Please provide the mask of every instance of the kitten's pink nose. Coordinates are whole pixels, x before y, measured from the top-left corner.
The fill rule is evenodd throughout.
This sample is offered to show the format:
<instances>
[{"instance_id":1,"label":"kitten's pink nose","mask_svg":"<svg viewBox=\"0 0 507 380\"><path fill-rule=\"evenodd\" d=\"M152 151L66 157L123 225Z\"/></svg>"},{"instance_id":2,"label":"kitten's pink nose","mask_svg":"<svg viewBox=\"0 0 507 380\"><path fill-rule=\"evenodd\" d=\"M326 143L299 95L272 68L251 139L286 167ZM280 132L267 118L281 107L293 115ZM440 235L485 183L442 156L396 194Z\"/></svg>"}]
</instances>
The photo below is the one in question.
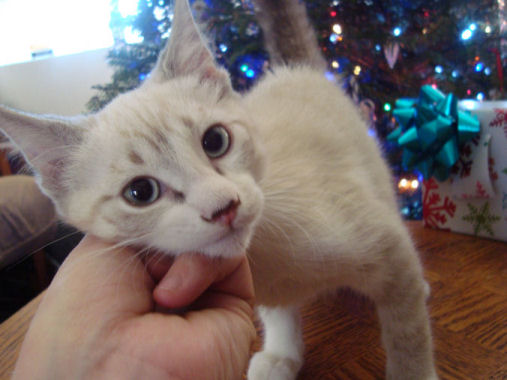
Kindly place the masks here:
<instances>
[{"instance_id":1,"label":"kitten's pink nose","mask_svg":"<svg viewBox=\"0 0 507 380\"><path fill-rule=\"evenodd\" d=\"M212 223L219 223L230 227L236 217L238 208L241 203L239 199L237 200L231 200L226 206L215 211L211 216L211 218L206 218L208 217L201 216L203 220Z\"/></svg>"}]
</instances>

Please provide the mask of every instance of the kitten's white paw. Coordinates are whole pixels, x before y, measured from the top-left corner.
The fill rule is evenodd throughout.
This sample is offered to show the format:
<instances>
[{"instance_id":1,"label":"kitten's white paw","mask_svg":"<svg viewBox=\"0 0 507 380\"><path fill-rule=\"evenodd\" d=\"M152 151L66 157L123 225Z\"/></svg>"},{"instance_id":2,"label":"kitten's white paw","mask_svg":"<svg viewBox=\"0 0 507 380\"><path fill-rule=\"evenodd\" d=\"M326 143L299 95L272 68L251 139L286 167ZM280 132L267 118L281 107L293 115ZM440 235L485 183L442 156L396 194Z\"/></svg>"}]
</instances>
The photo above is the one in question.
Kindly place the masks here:
<instances>
[{"instance_id":1,"label":"kitten's white paw","mask_svg":"<svg viewBox=\"0 0 507 380\"><path fill-rule=\"evenodd\" d=\"M298 372L302 365L302 361L297 361L289 358L285 358L269 352L262 351L255 354L250 361L250 363L247 375L248 380L294 380L296 377Z\"/></svg>"}]
</instances>

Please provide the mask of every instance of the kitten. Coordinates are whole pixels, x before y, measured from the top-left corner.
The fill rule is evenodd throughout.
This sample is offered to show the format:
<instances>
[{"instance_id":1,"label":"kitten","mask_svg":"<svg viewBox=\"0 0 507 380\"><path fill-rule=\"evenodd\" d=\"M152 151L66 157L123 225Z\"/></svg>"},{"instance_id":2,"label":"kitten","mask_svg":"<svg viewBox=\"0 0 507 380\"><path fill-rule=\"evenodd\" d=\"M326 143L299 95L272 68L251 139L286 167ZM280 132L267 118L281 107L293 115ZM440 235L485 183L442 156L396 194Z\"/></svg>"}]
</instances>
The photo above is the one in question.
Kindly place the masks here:
<instances>
[{"instance_id":1,"label":"kitten","mask_svg":"<svg viewBox=\"0 0 507 380\"><path fill-rule=\"evenodd\" d=\"M97 114L67 118L31 115L0 107L0 125L35 170L41 187L53 200L62 218L81 229L108 240L141 244L175 255L191 251L217 256L240 255L248 248L260 315L265 326L264 349L253 356L248 372L249 380L287 380L295 378L303 362L303 345L298 307L322 293L341 287L350 287L372 298L377 306L387 358L387 379L435 379L429 321L425 303L427 290L418 256L398 214L388 170L355 107L345 95L322 75L323 59L315 57L293 67L279 66L246 95L234 93L227 73L218 67L195 25L186 0L176 0L174 22L170 39L149 78L139 88L118 97ZM299 12L300 21L305 19L304 6L293 0L275 3Z\"/></svg>"}]
</instances>

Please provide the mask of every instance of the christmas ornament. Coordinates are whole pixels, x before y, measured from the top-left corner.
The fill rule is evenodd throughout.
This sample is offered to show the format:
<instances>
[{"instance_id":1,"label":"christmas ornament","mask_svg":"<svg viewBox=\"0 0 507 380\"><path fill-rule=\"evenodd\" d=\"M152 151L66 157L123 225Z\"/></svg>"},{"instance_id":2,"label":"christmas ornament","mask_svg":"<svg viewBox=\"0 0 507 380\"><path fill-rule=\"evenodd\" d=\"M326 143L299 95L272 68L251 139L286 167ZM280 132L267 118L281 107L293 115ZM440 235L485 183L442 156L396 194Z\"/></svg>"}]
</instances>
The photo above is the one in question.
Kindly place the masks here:
<instances>
[{"instance_id":1,"label":"christmas ornament","mask_svg":"<svg viewBox=\"0 0 507 380\"><path fill-rule=\"evenodd\" d=\"M385 46L384 47L384 55L387 61L390 68L393 69L397 61L399 56L400 50L399 44L397 42L395 43L390 43Z\"/></svg>"},{"instance_id":2,"label":"christmas ornament","mask_svg":"<svg viewBox=\"0 0 507 380\"><path fill-rule=\"evenodd\" d=\"M393 114L400 126L387 137L388 141L395 142L403 148L402 163L407 170L418 169L426 179L433 176L440 181L447 179L451 168L458 159L458 147L478 134L480 130L480 125L477 117L463 111L457 111L457 98L452 94L446 95L429 85L425 85L421 89L419 99L397 99Z\"/></svg>"}]
</instances>

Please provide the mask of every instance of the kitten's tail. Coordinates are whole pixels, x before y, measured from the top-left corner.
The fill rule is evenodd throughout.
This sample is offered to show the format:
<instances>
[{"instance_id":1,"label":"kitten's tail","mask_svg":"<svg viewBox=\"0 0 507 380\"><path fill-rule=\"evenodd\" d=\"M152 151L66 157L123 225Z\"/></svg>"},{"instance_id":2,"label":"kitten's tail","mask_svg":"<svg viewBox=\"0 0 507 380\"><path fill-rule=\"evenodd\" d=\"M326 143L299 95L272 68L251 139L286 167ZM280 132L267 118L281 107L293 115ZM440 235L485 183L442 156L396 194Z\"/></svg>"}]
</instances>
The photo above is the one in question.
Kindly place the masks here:
<instances>
[{"instance_id":1,"label":"kitten's tail","mask_svg":"<svg viewBox=\"0 0 507 380\"><path fill-rule=\"evenodd\" d=\"M318 70L323 71L327 70L327 65L318 45L316 36L308 18L304 2L300 0L254 0L258 21L264 33L265 46L271 58L271 63L275 65L287 65L302 64L310 66Z\"/></svg>"}]
</instances>

